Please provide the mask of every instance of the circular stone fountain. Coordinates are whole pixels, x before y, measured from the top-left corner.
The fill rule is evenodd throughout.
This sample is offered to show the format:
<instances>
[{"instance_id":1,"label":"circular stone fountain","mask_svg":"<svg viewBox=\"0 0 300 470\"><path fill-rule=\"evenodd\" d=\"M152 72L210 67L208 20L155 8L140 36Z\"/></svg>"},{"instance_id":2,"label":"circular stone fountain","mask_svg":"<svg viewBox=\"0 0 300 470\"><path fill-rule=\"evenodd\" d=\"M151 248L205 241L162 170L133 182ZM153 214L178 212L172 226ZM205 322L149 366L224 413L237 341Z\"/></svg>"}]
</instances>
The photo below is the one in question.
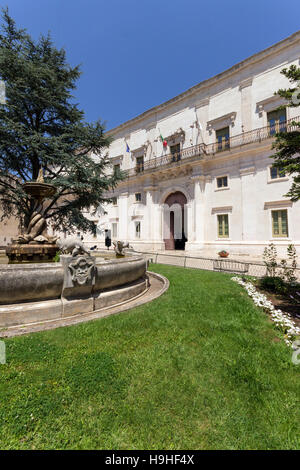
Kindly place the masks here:
<instances>
[{"instance_id":1,"label":"circular stone fountain","mask_svg":"<svg viewBox=\"0 0 300 470\"><path fill-rule=\"evenodd\" d=\"M120 304L146 293L149 287L149 273L146 273L147 263L143 257L138 255L127 255L123 258L107 260L79 254L74 257L70 255L62 255L59 263L20 264L2 265L0 269L0 328L61 319L77 315L89 313Z\"/></svg>"},{"instance_id":2,"label":"circular stone fountain","mask_svg":"<svg viewBox=\"0 0 300 470\"><path fill-rule=\"evenodd\" d=\"M107 254L103 253L104 257L94 257L77 238L60 240L47 234L47 224L44 214L44 200L56 194L56 188L43 180L42 169L36 182L25 183L22 188L34 200L33 212L25 232L21 234L5 250L11 264L0 266L0 329L0 337L6 336L9 328L10 335L19 334L38 328L44 329L46 325L62 326L74 322L74 318L82 316L86 319L106 315L106 311L113 309L114 313L151 300L164 292L168 287L168 281L162 276L146 271L147 263L144 257L133 252L127 243L119 241L115 243L115 259L105 259ZM61 253L59 262L46 263L51 260L59 249ZM127 246L128 252L124 253Z\"/></svg>"}]
</instances>

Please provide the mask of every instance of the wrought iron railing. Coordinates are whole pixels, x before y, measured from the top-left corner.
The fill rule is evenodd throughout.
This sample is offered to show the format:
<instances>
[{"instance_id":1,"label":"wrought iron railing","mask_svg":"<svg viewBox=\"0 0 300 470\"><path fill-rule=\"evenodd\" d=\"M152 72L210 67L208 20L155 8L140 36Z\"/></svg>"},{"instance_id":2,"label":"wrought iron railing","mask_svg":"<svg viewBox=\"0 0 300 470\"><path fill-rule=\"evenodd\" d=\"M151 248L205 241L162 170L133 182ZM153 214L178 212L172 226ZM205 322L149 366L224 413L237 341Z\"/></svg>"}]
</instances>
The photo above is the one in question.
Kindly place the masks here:
<instances>
[{"instance_id":1,"label":"wrought iron railing","mask_svg":"<svg viewBox=\"0 0 300 470\"><path fill-rule=\"evenodd\" d=\"M218 153L248 144L263 141L274 137L277 132L289 132L299 130L299 127L294 124L296 122L300 123L300 116L292 119L282 122L260 128L255 129L229 138L229 140L225 142L216 142L205 146L206 155L214 155Z\"/></svg>"},{"instance_id":2,"label":"wrought iron railing","mask_svg":"<svg viewBox=\"0 0 300 470\"><path fill-rule=\"evenodd\" d=\"M178 153L172 153L151 159L142 163L138 163L135 168L127 169L127 176L131 177L148 172L154 171L163 167L165 168L177 166L189 161L204 159L210 159L221 152L229 151L235 148L243 146L248 144L262 141L273 138L277 132L285 132L298 131L299 127L295 123L300 123L300 117L297 117L274 125L270 125L250 131L231 137L227 140L222 142L215 142L211 144L205 144L203 143L183 149Z\"/></svg>"},{"instance_id":3,"label":"wrought iron railing","mask_svg":"<svg viewBox=\"0 0 300 470\"><path fill-rule=\"evenodd\" d=\"M178 153L169 154L154 158L149 160L142 163L138 163L135 168L132 168L126 172L128 176L134 176L138 174L143 173L154 170L161 167L174 166L174 164L180 164L184 161L188 160L192 160L194 158L203 157L205 154L204 150L205 144L197 144L199 145L189 147L185 149L183 149Z\"/></svg>"}]
</instances>

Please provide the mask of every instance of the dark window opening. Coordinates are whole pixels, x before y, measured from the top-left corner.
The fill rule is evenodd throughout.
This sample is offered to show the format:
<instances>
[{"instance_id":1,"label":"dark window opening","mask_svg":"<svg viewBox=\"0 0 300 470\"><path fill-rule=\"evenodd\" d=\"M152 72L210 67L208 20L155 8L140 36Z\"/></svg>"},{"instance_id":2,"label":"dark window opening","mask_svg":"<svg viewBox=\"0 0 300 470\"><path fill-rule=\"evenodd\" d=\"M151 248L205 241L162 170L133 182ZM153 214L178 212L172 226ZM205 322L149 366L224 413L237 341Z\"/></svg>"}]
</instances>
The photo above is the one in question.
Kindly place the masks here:
<instances>
[{"instance_id":1,"label":"dark window opening","mask_svg":"<svg viewBox=\"0 0 300 470\"><path fill-rule=\"evenodd\" d=\"M220 188L224 187L228 187L228 180L227 176L223 176L225 177L218 177L217 180L217 187Z\"/></svg>"},{"instance_id":2,"label":"dark window opening","mask_svg":"<svg viewBox=\"0 0 300 470\"><path fill-rule=\"evenodd\" d=\"M139 173L143 171L144 171L144 158L142 155L141 157L137 157L136 160L136 172Z\"/></svg>"},{"instance_id":3,"label":"dark window opening","mask_svg":"<svg viewBox=\"0 0 300 470\"><path fill-rule=\"evenodd\" d=\"M173 145L170 146L170 151L172 156L172 160L173 162L181 160L180 143Z\"/></svg>"},{"instance_id":4,"label":"dark window opening","mask_svg":"<svg viewBox=\"0 0 300 470\"><path fill-rule=\"evenodd\" d=\"M230 148L229 128L230 127L228 127L217 130L216 133L217 147L218 151L224 150Z\"/></svg>"},{"instance_id":5,"label":"dark window opening","mask_svg":"<svg viewBox=\"0 0 300 470\"><path fill-rule=\"evenodd\" d=\"M286 132L286 109L281 109L279 110L278 110L267 113L267 117L270 135L273 135L279 132Z\"/></svg>"}]
</instances>

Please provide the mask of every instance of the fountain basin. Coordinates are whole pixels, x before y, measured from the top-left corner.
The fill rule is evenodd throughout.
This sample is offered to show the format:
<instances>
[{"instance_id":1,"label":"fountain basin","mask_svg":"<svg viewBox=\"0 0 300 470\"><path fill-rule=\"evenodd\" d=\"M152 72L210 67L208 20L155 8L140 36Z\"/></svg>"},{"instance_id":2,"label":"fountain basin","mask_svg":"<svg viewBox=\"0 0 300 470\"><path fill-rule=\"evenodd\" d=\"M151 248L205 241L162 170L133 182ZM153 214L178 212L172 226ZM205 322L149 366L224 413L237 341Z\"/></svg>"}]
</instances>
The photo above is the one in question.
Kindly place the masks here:
<instances>
[{"instance_id":1,"label":"fountain basin","mask_svg":"<svg viewBox=\"0 0 300 470\"><path fill-rule=\"evenodd\" d=\"M55 244L42 243L33 243L29 244L11 244L6 247L6 254L9 259L10 263L21 263L43 262L52 260L59 249Z\"/></svg>"},{"instance_id":2,"label":"fountain basin","mask_svg":"<svg viewBox=\"0 0 300 470\"><path fill-rule=\"evenodd\" d=\"M37 199L41 200L45 198L53 196L56 193L57 189L51 184L35 182L28 182L24 184L23 183L23 188L27 194Z\"/></svg>"},{"instance_id":3,"label":"fountain basin","mask_svg":"<svg viewBox=\"0 0 300 470\"><path fill-rule=\"evenodd\" d=\"M106 260L95 258L94 280L93 285L65 289L64 281L64 267L62 263L42 263L1 265L0 270L0 327L6 327L15 325L26 324L70 316L94 311L108 306L112 306L135 297L148 289L149 285L146 273L147 261L141 256L130 256L122 259Z\"/></svg>"}]
</instances>

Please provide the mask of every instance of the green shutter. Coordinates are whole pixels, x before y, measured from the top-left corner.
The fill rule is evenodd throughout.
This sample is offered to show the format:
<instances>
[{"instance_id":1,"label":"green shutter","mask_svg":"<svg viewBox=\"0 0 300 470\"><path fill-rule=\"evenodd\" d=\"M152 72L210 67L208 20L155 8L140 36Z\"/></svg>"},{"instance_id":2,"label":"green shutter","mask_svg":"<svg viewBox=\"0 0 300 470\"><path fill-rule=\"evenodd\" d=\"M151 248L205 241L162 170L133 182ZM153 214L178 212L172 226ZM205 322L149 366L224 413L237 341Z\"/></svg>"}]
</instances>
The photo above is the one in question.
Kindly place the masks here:
<instances>
[{"instance_id":1,"label":"green shutter","mask_svg":"<svg viewBox=\"0 0 300 470\"><path fill-rule=\"evenodd\" d=\"M278 211L272 211L272 225L273 237L287 237L288 235L288 225L287 214L287 210L280 210Z\"/></svg>"},{"instance_id":2,"label":"green shutter","mask_svg":"<svg viewBox=\"0 0 300 470\"><path fill-rule=\"evenodd\" d=\"M218 235L220 238L224 238L229 236L229 229L228 214L224 214L222 215L218 215Z\"/></svg>"},{"instance_id":3,"label":"green shutter","mask_svg":"<svg viewBox=\"0 0 300 470\"><path fill-rule=\"evenodd\" d=\"M228 219L228 215L224 215L224 236L228 237L229 235L229 228Z\"/></svg>"},{"instance_id":4,"label":"green shutter","mask_svg":"<svg viewBox=\"0 0 300 470\"><path fill-rule=\"evenodd\" d=\"M218 236L221 237L222 237L222 216L218 215Z\"/></svg>"},{"instance_id":5,"label":"green shutter","mask_svg":"<svg viewBox=\"0 0 300 470\"><path fill-rule=\"evenodd\" d=\"M287 217L287 212L285 209L284 211L280 211L281 213L281 232L282 236L288 236L288 232Z\"/></svg>"}]
</instances>

